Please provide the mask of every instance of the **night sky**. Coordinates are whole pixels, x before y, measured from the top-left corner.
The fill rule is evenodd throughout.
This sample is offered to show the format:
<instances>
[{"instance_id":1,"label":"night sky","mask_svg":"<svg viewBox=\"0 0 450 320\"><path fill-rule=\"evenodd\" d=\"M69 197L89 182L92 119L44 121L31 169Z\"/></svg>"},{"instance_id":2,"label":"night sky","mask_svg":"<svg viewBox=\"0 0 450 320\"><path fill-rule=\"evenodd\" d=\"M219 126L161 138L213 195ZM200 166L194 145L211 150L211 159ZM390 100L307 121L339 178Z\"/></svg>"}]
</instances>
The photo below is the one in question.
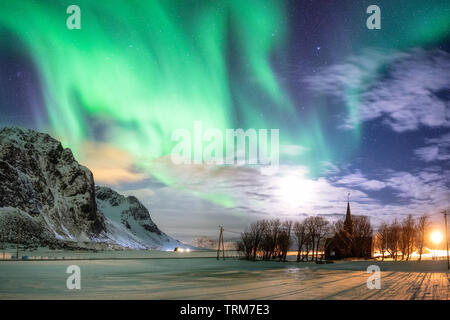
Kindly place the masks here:
<instances>
[{"instance_id":1,"label":"night sky","mask_svg":"<svg viewBox=\"0 0 450 320\"><path fill-rule=\"evenodd\" d=\"M345 213L347 193L351 193L352 213L370 215L374 224L411 214L436 213L450 205L450 1L193 1L1 1L0 10L0 126L21 126L49 133L72 149L79 161L93 171L97 184L108 185L125 194L135 195L148 207L155 222L174 237L187 241L201 235L215 236L218 224L240 231L246 224L259 218L300 219L307 215L322 215L336 220ZM265 175L258 166L174 165L170 159L172 132L178 128L192 129L197 119L207 128L280 129L280 168L276 174ZM71 3L81 7L81 30L68 30L66 9ZM366 8L374 3L381 8L381 30L368 30Z\"/></svg>"}]
</instances>

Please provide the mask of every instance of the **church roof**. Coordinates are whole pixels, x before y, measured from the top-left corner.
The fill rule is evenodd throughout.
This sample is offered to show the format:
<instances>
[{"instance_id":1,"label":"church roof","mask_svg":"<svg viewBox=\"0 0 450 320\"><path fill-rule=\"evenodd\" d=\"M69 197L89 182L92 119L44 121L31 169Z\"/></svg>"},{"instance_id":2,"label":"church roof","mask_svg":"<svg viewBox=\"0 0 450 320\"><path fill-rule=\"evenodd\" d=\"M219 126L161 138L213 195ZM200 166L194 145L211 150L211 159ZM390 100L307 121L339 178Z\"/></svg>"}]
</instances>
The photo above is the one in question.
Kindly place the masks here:
<instances>
[{"instance_id":1,"label":"church roof","mask_svg":"<svg viewBox=\"0 0 450 320\"><path fill-rule=\"evenodd\" d=\"M347 207L346 217L344 223L344 228L351 234L353 234L353 222L351 214L350 205L348 200Z\"/></svg>"},{"instance_id":2,"label":"church roof","mask_svg":"<svg viewBox=\"0 0 450 320\"><path fill-rule=\"evenodd\" d=\"M349 220L353 219L351 217L351 214L350 205L348 201L347 206L346 219L344 220Z\"/></svg>"}]
</instances>

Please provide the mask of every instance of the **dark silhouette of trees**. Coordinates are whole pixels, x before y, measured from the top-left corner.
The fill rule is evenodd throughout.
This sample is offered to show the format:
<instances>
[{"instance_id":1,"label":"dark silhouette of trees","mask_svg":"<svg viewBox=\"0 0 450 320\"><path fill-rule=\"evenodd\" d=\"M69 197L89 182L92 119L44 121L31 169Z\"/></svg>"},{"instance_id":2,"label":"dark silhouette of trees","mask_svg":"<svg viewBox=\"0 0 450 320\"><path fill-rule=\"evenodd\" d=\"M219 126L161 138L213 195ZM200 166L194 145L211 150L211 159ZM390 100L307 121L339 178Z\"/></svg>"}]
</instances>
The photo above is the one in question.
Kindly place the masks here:
<instances>
[{"instance_id":1,"label":"dark silhouette of trees","mask_svg":"<svg viewBox=\"0 0 450 320\"><path fill-rule=\"evenodd\" d=\"M310 252L311 252L311 260L319 260L319 254L323 249L324 240L330 229L329 222L322 217L308 217L303 221L294 223L291 221L286 221L282 222L278 219L266 220L260 220L251 224L241 235L240 239L236 244L236 249L249 260L255 260L259 257L263 260L271 260L276 259L279 261L286 261L288 252L295 242L297 249L297 261L308 261Z\"/></svg>"},{"instance_id":2,"label":"dark silhouette of trees","mask_svg":"<svg viewBox=\"0 0 450 320\"><path fill-rule=\"evenodd\" d=\"M408 261L413 251L415 243L415 235L416 237L415 230L416 232L415 222L412 215L408 215L404 220L401 225L400 244L400 250L402 254L402 259Z\"/></svg>"},{"instance_id":3,"label":"dark silhouette of trees","mask_svg":"<svg viewBox=\"0 0 450 320\"><path fill-rule=\"evenodd\" d=\"M246 229L242 234L241 232L241 237L239 241L237 243L237 250L242 253L243 253L247 260L249 260L253 258L253 249L254 251L253 244L253 240L252 240L250 232Z\"/></svg>"},{"instance_id":4,"label":"dark silhouette of trees","mask_svg":"<svg viewBox=\"0 0 450 320\"><path fill-rule=\"evenodd\" d=\"M316 232L317 232L315 224L314 217L309 217L305 219L305 224L309 237L308 250L308 254L306 257L308 261L309 251L310 253L311 250L313 259L314 259L315 254L316 240Z\"/></svg>"},{"instance_id":5,"label":"dark silhouette of trees","mask_svg":"<svg viewBox=\"0 0 450 320\"><path fill-rule=\"evenodd\" d=\"M398 260L399 252L401 255L401 259L406 261L410 260L413 253L417 250L419 256L418 260L421 261L426 241L425 235L428 230L429 222L429 216L424 214L416 219L410 214L400 223L395 219L391 224L385 223L381 224L376 235L375 243L376 249L381 253L383 261L385 257L384 253L387 252L394 260Z\"/></svg>"},{"instance_id":6,"label":"dark silhouette of trees","mask_svg":"<svg viewBox=\"0 0 450 320\"><path fill-rule=\"evenodd\" d=\"M279 261L286 261L287 254L292 243L291 234L292 225L292 221L285 221L281 226L280 232L277 240L279 249Z\"/></svg>"},{"instance_id":7,"label":"dark silhouette of trees","mask_svg":"<svg viewBox=\"0 0 450 320\"><path fill-rule=\"evenodd\" d=\"M424 247L425 243L425 233L426 233L429 226L429 218L427 214L424 214L418 218L416 226L416 245L418 250L419 256L419 261L421 261Z\"/></svg>"},{"instance_id":8,"label":"dark silhouette of trees","mask_svg":"<svg viewBox=\"0 0 450 320\"><path fill-rule=\"evenodd\" d=\"M286 261L288 252L294 243L297 253L297 261L317 261L321 258L320 253L325 251L325 244L331 240L333 246L328 248L339 251L335 256L342 257L366 257L368 250L372 250L372 245L380 252L382 261L388 256L397 261L400 253L402 260L409 260L416 249L418 253L420 262L424 249L427 229L429 225L429 217L425 214L416 220L409 214L400 224L396 218L390 223L381 223L374 238L373 229L368 216L352 216L351 226L348 221L340 220L332 225L321 216L308 217L302 221L293 222L289 221L280 221L280 219L260 220L253 223L242 233L240 239L236 244L236 249L249 260L271 260Z\"/></svg>"},{"instance_id":9,"label":"dark silhouette of trees","mask_svg":"<svg viewBox=\"0 0 450 320\"><path fill-rule=\"evenodd\" d=\"M394 260L398 260L398 255L401 232L401 227L398 222L396 218L391 225L389 225L388 229L387 246L387 250L390 255Z\"/></svg>"},{"instance_id":10,"label":"dark silhouette of trees","mask_svg":"<svg viewBox=\"0 0 450 320\"><path fill-rule=\"evenodd\" d=\"M279 219L274 219L272 220L260 220L253 223L242 233L239 241L237 242L236 247L239 252L243 253L247 260L256 260L258 256L265 260L277 259L280 261L285 261L290 247L292 243L292 238L291 234L293 221L288 221L281 223Z\"/></svg>"},{"instance_id":11,"label":"dark silhouette of trees","mask_svg":"<svg viewBox=\"0 0 450 320\"><path fill-rule=\"evenodd\" d=\"M308 257L304 254L304 252L308 252L307 249L307 245L310 241L310 236L308 232L304 221L300 222L295 222L293 228L293 232L295 241L297 248L297 262L300 261L305 261L303 260Z\"/></svg>"},{"instance_id":12,"label":"dark silhouette of trees","mask_svg":"<svg viewBox=\"0 0 450 320\"><path fill-rule=\"evenodd\" d=\"M256 222L251 224L248 232L251 240L252 254L252 260L256 260L256 256L264 235L265 234L266 224L262 221L258 221Z\"/></svg>"},{"instance_id":13,"label":"dark silhouette of trees","mask_svg":"<svg viewBox=\"0 0 450 320\"><path fill-rule=\"evenodd\" d=\"M261 255L264 260L270 260L276 256L279 257L280 248L282 247L280 241L284 239L280 238L282 226L278 218L273 220L260 220L253 223L242 233L236 247L239 252L243 253L247 260L256 260L257 256ZM290 230L288 235L290 236Z\"/></svg>"},{"instance_id":14,"label":"dark silhouette of trees","mask_svg":"<svg viewBox=\"0 0 450 320\"><path fill-rule=\"evenodd\" d=\"M316 248L315 252L316 252L315 260L317 261L318 259L318 255L320 250L323 250L324 240L325 237L329 231L329 222L322 217L318 216L314 217L314 223L316 231L315 230L316 241L315 239ZM313 258L314 260L314 255Z\"/></svg>"},{"instance_id":15,"label":"dark silhouette of trees","mask_svg":"<svg viewBox=\"0 0 450 320\"><path fill-rule=\"evenodd\" d=\"M353 231L352 248L352 252L355 257L361 257L365 256L365 252L371 249L366 247L372 244L367 242L369 238L371 243L373 235L373 229L371 225L369 217L365 216L353 216Z\"/></svg>"},{"instance_id":16,"label":"dark silhouette of trees","mask_svg":"<svg viewBox=\"0 0 450 320\"><path fill-rule=\"evenodd\" d=\"M268 228L266 229L266 233L265 238L268 239L269 246L269 250L268 255L264 259L269 260L275 257L277 248L278 246L279 236L281 227L281 223L279 219L274 219L269 221L268 222Z\"/></svg>"},{"instance_id":17,"label":"dark silhouette of trees","mask_svg":"<svg viewBox=\"0 0 450 320\"><path fill-rule=\"evenodd\" d=\"M388 250L389 225L387 223L383 222L380 226L377 233L375 237L375 248L381 253L382 257L382 261L384 261L385 256L385 252L389 251Z\"/></svg>"}]
</instances>

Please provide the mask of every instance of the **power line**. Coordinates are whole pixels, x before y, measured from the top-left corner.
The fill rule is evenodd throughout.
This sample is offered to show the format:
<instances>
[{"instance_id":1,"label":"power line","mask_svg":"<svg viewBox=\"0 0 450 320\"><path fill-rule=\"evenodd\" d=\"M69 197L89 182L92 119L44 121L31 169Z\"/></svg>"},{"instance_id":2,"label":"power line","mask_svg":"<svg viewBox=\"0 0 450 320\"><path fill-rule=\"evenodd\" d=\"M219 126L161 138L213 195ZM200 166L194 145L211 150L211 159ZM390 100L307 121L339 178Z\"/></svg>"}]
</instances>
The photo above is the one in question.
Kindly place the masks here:
<instances>
[{"instance_id":1,"label":"power line","mask_svg":"<svg viewBox=\"0 0 450 320\"><path fill-rule=\"evenodd\" d=\"M224 229L222 230L228 232L238 234L240 235L242 233L240 232L233 231L226 229Z\"/></svg>"}]
</instances>

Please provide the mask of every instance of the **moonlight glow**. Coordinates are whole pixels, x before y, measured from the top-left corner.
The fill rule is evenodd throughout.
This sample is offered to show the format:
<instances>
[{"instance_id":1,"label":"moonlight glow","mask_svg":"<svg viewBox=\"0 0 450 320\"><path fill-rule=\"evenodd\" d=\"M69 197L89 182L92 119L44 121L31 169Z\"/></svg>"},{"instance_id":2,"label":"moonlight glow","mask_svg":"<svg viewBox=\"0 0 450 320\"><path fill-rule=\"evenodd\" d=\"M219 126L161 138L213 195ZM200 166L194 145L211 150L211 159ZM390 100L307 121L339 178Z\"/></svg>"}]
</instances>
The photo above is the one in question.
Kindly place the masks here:
<instances>
[{"instance_id":1,"label":"moonlight glow","mask_svg":"<svg viewBox=\"0 0 450 320\"><path fill-rule=\"evenodd\" d=\"M316 192L312 181L300 176L288 176L281 178L278 182L278 190L277 192L280 199L282 205L295 208L300 204L305 204L309 203L315 199Z\"/></svg>"}]
</instances>

